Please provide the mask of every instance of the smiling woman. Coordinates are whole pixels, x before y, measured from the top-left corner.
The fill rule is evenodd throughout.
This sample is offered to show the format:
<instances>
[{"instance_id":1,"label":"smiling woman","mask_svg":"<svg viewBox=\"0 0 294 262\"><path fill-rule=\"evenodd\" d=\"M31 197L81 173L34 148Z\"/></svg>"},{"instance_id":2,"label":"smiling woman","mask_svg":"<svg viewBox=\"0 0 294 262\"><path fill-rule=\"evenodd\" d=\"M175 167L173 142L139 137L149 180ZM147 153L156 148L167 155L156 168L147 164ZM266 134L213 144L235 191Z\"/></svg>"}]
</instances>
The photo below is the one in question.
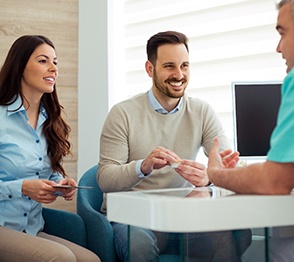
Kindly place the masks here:
<instances>
[{"instance_id":1,"label":"smiling woman","mask_svg":"<svg viewBox=\"0 0 294 262\"><path fill-rule=\"evenodd\" d=\"M57 0L46 0L35 2L33 5L31 0L14 1L0 0L0 22L1 26L0 65L2 65L9 48L16 38L28 34L32 35L43 34L53 41L58 48L59 76L57 80L59 100L66 110L63 115L64 119L68 122L72 129L69 139L72 145L72 154L64 159L64 168L73 178L77 179L78 131L78 123L77 119L78 115L78 86L78 11L78 0L67 0L63 1ZM56 208L75 212L75 199L69 203L62 200L58 200L49 206Z\"/></svg>"},{"instance_id":2,"label":"smiling woman","mask_svg":"<svg viewBox=\"0 0 294 262\"><path fill-rule=\"evenodd\" d=\"M23 75L21 81L21 92L24 98L24 106L26 109L28 116L28 120L31 125L35 130L37 123L37 114L41 99L44 93L48 94L54 92L55 84L56 79L58 75L57 63L57 59L54 48L49 45L44 43L37 47L30 57L24 70Z\"/></svg>"},{"instance_id":3,"label":"smiling woman","mask_svg":"<svg viewBox=\"0 0 294 262\"><path fill-rule=\"evenodd\" d=\"M60 163L63 157L70 153L70 143L68 140L70 129L69 125L64 121L61 115L62 107L59 102L55 83L49 83L48 89L48 82L43 79L49 76L57 77L56 57L54 45L49 39L43 36L31 35L27 35L19 38L15 41L9 51L0 73L0 105L5 106L11 106L18 101L15 111L24 106L28 120L35 130L37 127L37 120L40 109L44 109L44 119L40 125L44 122L43 132L48 144L48 155L51 161L53 171L59 172L65 176L65 172ZM40 55L48 57L48 60L40 59ZM56 147L57 143L60 146Z\"/></svg>"},{"instance_id":4,"label":"smiling woman","mask_svg":"<svg viewBox=\"0 0 294 262\"><path fill-rule=\"evenodd\" d=\"M57 76L58 76L57 59L54 49L50 46L46 44L43 44L36 48L36 49L32 54L30 58L24 71L23 78L23 85L24 85L27 80L33 80L31 81L37 80L41 77L52 86L51 90L39 90L43 93L52 92ZM36 85L37 84L43 87L44 83L40 83L40 81L36 81ZM32 76L30 73L31 70L34 71L35 75ZM27 79L26 76L35 78L34 79ZM24 86L21 88L24 89ZM35 74L37 73L40 75Z\"/></svg>"},{"instance_id":5,"label":"smiling woman","mask_svg":"<svg viewBox=\"0 0 294 262\"><path fill-rule=\"evenodd\" d=\"M98 257L91 252L73 243L57 237L44 233L44 220L42 214L42 204L53 203L59 196L70 202L74 197L77 184L75 180L68 177L62 165L64 157L71 153L69 139L70 127L63 119L61 115L63 108L59 102L56 89L57 67L55 48L52 42L46 37L39 35L24 35L16 40L11 46L0 72L0 168L0 210L1 214L0 221L0 245L1 261L51 261L55 260L62 261L99 261ZM67 185L72 187L63 189L53 187L57 185ZM36 246L41 247L36 254Z\"/></svg>"}]
</instances>

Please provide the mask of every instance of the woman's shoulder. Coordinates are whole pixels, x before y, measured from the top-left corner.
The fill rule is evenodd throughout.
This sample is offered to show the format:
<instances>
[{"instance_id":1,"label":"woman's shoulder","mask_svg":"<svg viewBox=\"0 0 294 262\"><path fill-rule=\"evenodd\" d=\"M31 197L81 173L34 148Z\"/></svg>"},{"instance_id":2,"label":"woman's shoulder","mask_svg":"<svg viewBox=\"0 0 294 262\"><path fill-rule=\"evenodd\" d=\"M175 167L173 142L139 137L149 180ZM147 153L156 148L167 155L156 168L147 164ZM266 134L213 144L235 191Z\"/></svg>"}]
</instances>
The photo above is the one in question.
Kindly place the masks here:
<instances>
[{"instance_id":1,"label":"woman's shoulder","mask_svg":"<svg viewBox=\"0 0 294 262\"><path fill-rule=\"evenodd\" d=\"M1 119L2 117L7 115L7 108L9 107L2 105L0 105L0 115Z\"/></svg>"}]
</instances>

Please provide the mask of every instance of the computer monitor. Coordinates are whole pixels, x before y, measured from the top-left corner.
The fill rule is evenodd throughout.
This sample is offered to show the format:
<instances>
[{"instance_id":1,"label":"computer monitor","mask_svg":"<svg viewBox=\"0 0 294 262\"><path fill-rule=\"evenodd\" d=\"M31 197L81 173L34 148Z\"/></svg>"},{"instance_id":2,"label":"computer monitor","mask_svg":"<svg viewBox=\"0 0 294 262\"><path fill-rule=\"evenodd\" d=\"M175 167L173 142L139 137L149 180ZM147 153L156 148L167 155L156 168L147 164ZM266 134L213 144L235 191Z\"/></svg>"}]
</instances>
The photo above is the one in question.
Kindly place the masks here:
<instances>
[{"instance_id":1,"label":"computer monitor","mask_svg":"<svg viewBox=\"0 0 294 262\"><path fill-rule=\"evenodd\" d=\"M233 115L234 137L234 142L235 150L240 151L240 160L265 160L268 151L270 147L270 143L269 143L271 134L276 124L277 116L280 104L281 96L281 82L232 82L233 106Z\"/></svg>"}]
</instances>

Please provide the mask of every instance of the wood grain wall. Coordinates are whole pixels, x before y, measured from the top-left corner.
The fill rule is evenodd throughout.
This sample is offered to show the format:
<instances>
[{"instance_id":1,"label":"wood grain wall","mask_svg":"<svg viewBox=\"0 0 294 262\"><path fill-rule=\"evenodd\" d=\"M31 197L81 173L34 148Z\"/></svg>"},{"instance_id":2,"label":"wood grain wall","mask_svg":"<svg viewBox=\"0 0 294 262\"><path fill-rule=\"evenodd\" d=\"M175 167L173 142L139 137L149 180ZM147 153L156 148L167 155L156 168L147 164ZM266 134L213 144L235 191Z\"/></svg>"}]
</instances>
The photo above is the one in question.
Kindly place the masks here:
<instances>
[{"instance_id":1,"label":"wood grain wall","mask_svg":"<svg viewBox=\"0 0 294 262\"><path fill-rule=\"evenodd\" d=\"M65 160L64 166L69 176L75 179L77 178L77 131L78 126L77 122L78 100L77 94L78 90L78 0L41 0L37 1L27 0L0 0L0 35L1 39L0 52L0 65L2 66L8 50L13 42L22 35L31 34L40 34L48 37L54 43L56 50L58 59L59 77L57 84L57 88L61 104L64 106L66 114L65 118L72 129L70 140L72 144L72 149L73 155ZM66 209L70 211L75 211L75 202L69 202L59 199L56 204L51 204L52 207Z\"/></svg>"}]
</instances>

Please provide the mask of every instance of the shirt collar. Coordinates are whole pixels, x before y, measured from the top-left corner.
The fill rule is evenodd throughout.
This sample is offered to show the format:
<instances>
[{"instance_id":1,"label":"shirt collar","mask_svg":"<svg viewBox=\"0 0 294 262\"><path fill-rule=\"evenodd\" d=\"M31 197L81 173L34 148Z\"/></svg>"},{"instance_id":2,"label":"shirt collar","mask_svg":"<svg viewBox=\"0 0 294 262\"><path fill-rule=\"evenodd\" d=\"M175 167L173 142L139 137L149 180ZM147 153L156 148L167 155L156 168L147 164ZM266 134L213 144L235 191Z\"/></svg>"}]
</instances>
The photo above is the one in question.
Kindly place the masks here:
<instances>
[{"instance_id":1,"label":"shirt collar","mask_svg":"<svg viewBox=\"0 0 294 262\"><path fill-rule=\"evenodd\" d=\"M173 110L169 112L163 108L156 98L155 97L153 93L152 88L147 92L147 94L148 100L152 108L157 112L161 114L173 114L180 110L182 102L182 98L180 98L180 100L178 104Z\"/></svg>"},{"instance_id":2,"label":"shirt collar","mask_svg":"<svg viewBox=\"0 0 294 262\"><path fill-rule=\"evenodd\" d=\"M40 109L39 109L41 114L42 114L45 119L47 119L48 116L45 108L43 103L41 101L40 105Z\"/></svg>"},{"instance_id":3,"label":"shirt collar","mask_svg":"<svg viewBox=\"0 0 294 262\"><path fill-rule=\"evenodd\" d=\"M25 110L25 109L23 105L22 104L22 100L20 96L18 96L16 100L17 101L15 101L11 104L7 106L7 112L8 116L9 116L18 112L26 111Z\"/></svg>"},{"instance_id":4,"label":"shirt collar","mask_svg":"<svg viewBox=\"0 0 294 262\"><path fill-rule=\"evenodd\" d=\"M11 104L7 106L7 115L9 116L14 114L18 112L26 113L24 112L26 111L25 109L23 105L22 104L21 106L22 102L21 96L18 96L16 100L16 101ZM47 113L44 106L42 102L41 102L39 111L42 115L44 118L44 120L47 119Z\"/></svg>"}]
</instances>

